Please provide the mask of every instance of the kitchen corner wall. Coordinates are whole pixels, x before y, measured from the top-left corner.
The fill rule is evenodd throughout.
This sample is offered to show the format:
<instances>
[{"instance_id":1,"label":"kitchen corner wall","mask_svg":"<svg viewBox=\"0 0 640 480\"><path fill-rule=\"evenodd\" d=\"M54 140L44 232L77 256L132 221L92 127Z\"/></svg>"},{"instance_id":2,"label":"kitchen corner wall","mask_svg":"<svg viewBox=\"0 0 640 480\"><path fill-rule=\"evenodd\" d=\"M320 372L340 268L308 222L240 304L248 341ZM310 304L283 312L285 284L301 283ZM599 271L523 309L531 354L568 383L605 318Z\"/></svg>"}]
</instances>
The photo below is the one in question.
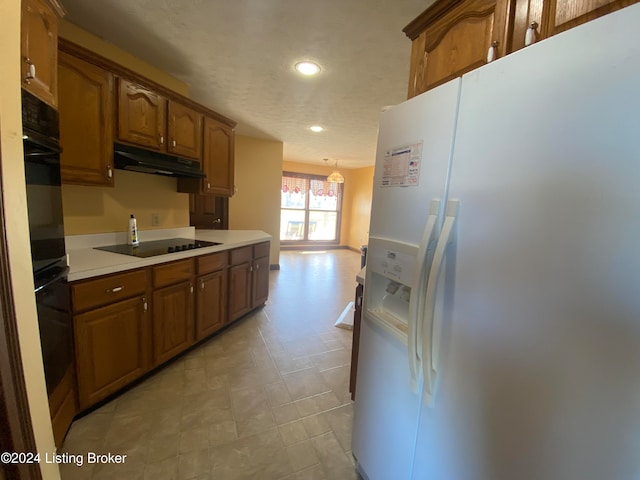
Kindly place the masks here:
<instances>
[{"instance_id":1,"label":"kitchen corner wall","mask_svg":"<svg viewBox=\"0 0 640 480\"><path fill-rule=\"evenodd\" d=\"M0 1L0 98L0 144L1 192L5 211L4 224L6 241L9 257L10 285L16 317L24 377L34 435L38 451L42 454L55 451L42 360L33 281L26 199L25 175L23 155L20 83L20 28L21 22L20 1ZM60 480L58 465L43 462L39 463L43 480Z\"/></svg>"},{"instance_id":2,"label":"kitchen corner wall","mask_svg":"<svg viewBox=\"0 0 640 480\"><path fill-rule=\"evenodd\" d=\"M361 245L367 244L370 217L374 166L357 169L338 169L345 179L342 208L339 245L358 250ZM326 166L288 161L282 161L282 171L321 175L325 176L330 174L333 169Z\"/></svg>"},{"instance_id":3,"label":"kitchen corner wall","mask_svg":"<svg viewBox=\"0 0 640 480\"><path fill-rule=\"evenodd\" d=\"M189 226L189 199L187 194L176 193L176 179L115 169L114 174L114 187L91 187L71 185L63 185L62 189L65 235L72 235L124 231L128 229L128 219L130 214L135 214L138 221L138 228L145 231L154 228L172 228ZM138 59L120 48L108 43L63 19L59 26L59 35L100 55L126 67L184 96L189 96L189 89L187 85L166 73ZM160 222L158 226L152 227L151 222L152 213L159 214Z\"/></svg>"},{"instance_id":4,"label":"kitchen corner wall","mask_svg":"<svg viewBox=\"0 0 640 480\"><path fill-rule=\"evenodd\" d=\"M279 265L280 241L279 237L280 221L280 200L281 174L283 151L283 142L266 140L239 135L235 135L235 180L236 192L229 202L229 229L236 230L260 230L264 231L272 236L271 244L270 265Z\"/></svg>"}]
</instances>

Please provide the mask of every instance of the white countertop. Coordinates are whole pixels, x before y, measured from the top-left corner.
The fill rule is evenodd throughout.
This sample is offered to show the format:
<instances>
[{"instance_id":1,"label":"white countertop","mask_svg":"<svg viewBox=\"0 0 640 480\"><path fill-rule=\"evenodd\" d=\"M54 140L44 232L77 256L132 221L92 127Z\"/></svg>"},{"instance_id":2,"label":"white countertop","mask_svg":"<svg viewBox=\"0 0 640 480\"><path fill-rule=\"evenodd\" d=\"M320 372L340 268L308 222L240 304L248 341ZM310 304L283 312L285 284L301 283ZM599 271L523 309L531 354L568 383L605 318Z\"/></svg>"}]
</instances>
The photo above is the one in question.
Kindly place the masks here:
<instances>
[{"instance_id":1,"label":"white countertop","mask_svg":"<svg viewBox=\"0 0 640 480\"><path fill-rule=\"evenodd\" d=\"M108 234L86 235L66 237L66 242L70 271L68 277L69 282L153 265L231 249L270 240L271 236L263 231L253 230L196 230L191 227L179 229L142 231L138 233L141 241L146 241L173 238L177 237L216 242L222 243L221 245L143 258L108 252L94 249L94 247L122 243L126 243L126 234L122 232Z\"/></svg>"}]
</instances>

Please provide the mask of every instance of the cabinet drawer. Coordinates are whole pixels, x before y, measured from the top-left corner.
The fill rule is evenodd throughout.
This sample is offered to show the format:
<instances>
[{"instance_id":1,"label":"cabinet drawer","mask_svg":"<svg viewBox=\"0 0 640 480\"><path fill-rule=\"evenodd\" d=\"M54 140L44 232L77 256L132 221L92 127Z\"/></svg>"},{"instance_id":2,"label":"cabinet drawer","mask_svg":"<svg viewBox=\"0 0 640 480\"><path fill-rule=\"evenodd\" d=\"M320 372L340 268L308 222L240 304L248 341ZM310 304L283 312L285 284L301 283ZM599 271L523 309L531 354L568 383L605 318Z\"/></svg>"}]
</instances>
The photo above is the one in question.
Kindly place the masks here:
<instances>
[{"instance_id":1,"label":"cabinet drawer","mask_svg":"<svg viewBox=\"0 0 640 480\"><path fill-rule=\"evenodd\" d=\"M143 294L146 290L147 282L147 275L146 270L139 270L102 277L95 279L72 284L72 296L73 308L75 312L83 311L105 305L137 295Z\"/></svg>"},{"instance_id":2,"label":"cabinet drawer","mask_svg":"<svg viewBox=\"0 0 640 480\"><path fill-rule=\"evenodd\" d=\"M188 259L186 260L178 261L153 267L153 287L158 288L189 279L194 275L194 263L193 259Z\"/></svg>"},{"instance_id":3,"label":"cabinet drawer","mask_svg":"<svg viewBox=\"0 0 640 480\"><path fill-rule=\"evenodd\" d=\"M270 242L266 242L254 245L254 258L258 258L265 257L269 256L270 244Z\"/></svg>"},{"instance_id":4,"label":"cabinet drawer","mask_svg":"<svg viewBox=\"0 0 640 480\"><path fill-rule=\"evenodd\" d=\"M250 262L253 258L252 251L253 246L249 246L245 247L239 248L231 250L231 265L237 265Z\"/></svg>"},{"instance_id":5,"label":"cabinet drawer","mask_svg":"<svg viewBox=\"0 0 640 480\"><path fill-rule=\"evenodd\" d=\"M197 257L197 269L198 275L204 274L216 271L221 269L227 266L228 262L228 252L223 252Z\"/></svg>"}]
</instances>

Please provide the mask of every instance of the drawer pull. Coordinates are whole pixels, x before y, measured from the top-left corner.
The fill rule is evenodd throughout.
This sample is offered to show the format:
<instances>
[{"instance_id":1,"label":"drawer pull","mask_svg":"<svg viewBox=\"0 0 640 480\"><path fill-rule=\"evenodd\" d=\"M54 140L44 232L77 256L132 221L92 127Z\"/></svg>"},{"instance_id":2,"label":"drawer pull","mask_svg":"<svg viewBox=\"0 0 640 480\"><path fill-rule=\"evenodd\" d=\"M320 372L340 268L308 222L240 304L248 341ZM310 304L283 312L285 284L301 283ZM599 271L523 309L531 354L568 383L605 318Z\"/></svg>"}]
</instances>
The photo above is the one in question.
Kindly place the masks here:
<instances>
[{"instance_id":1,"label":"drawer pull","mask_svg":"<svg viewBox=\"0 0 640 480\"><path fill-rule=\"evenodd\" d=\"M109 289L104 292L106 293L117 293L123 290L124 288L123 286L120 286L116 287L112 288L114 289Z\"/></svg>"},{"instance_id":2,"label":"drawer pull","mask_svg":"<svg viewBox=\"0 0 640 480\"><path fill-rule=\"evenodd\" d=\"M148 304L146 300L146 298L141 299L143 300L143 308L145 312L148 310Z\"/></svg>"}]
</instances>

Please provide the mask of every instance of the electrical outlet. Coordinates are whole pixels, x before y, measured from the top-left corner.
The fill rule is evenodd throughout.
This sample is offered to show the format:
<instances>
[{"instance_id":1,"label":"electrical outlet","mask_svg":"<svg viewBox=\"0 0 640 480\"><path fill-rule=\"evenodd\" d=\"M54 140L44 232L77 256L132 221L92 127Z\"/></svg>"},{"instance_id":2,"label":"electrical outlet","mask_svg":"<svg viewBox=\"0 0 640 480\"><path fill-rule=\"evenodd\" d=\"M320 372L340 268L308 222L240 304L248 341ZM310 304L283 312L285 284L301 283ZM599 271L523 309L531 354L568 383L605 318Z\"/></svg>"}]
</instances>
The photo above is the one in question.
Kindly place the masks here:
<instances>
[{"instance_id":1,"label":"electrical outlet","mask_svg":"<svg viewBox=\"0 0 640 480\"><path fill-rule=\"evenodd\" d=\"M160 224L160 215L157 213L153 213L152 216L152 226L159 226Z\"/></svg>"}]
</instances>

